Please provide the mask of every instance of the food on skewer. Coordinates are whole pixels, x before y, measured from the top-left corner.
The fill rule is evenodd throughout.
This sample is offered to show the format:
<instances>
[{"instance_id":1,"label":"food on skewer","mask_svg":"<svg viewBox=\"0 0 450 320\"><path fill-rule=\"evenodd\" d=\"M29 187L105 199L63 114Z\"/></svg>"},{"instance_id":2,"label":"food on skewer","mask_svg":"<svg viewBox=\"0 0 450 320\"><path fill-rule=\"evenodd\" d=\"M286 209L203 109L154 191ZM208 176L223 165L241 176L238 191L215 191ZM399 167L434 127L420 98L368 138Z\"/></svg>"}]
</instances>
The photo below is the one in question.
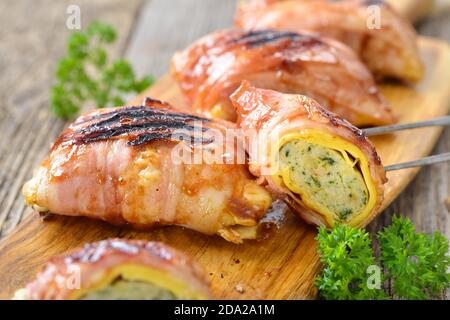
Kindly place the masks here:
<instances>
[{"instance_id":1,"label":"food on skewer","mask_svg":"<svg viewBox=\"0 0 450 320\"><path fill-rule=\"evenodd\" d=\"M111 239L85 245L80 249L53 258L46 264L35 280L16 292L14 299L29 300L147 300L207 299L211 297L209 287L200 270L186 255L162 243L132 240Z\"/></svg>"},{"instance_id":2,"label":"food on skewer","mask_svg":"<svg viewBox=\"0 0 450 320\"><path fill-rule=\"evenodd\" d=\"M294 211L310 223L331 227L338 222L357 227L365 226L377 214L383 199L384 188L383 184L387 181L384 169L373 146L361 131L346 121L328 112L313 100L305 96L284 94L270 90L258 89L245 82L231 97L239 116L238 124L246 133L247 139L246 148L249 154L250 170L254 175L260 177L261 184L266 185L273 193L286 201Z\"/></svg>"},{"instance_id":3,"label":"food on skewer","mask_svg":"<svg viewBox=\"0 0 450 320\"><path fill-rule=\"evenodd\" d=\"M416 82L422 79L424 70L417 44L417 35L411 24L402 17L389 5L380 0L344 0L340 1L322 0L288 0L272 1L251 1L240 6L237 12L235 20L236 25L245 29L261 29L268 28L289 31L299 31L310 30L340 40L351 47L378 78L395 78L410 82Z\"/></svg>"},{"instance_id":4,"label":"food on skewer","mask_svg":"<svg viewBox=\"0 0 450 320\"><path fill-rule=\"evenodd\" d=\"M253 85L286 93L304 94L316 100L329 110L340 115L355 125L361 126L389 124L395 122L387 104L379 92L372 75L349 48L336 41L305 33L282 32L269 30L249 31L231 29L213 33L201 39L185 50L175 55L172 66L172 74L179 84L193 111L212 117L235 121L236 114L228 95L238 88L242 80L248 80Z\"/></svg>"},{"instance_id":5,"label":"food on skewer","mask_svg":"<svg viewBox=\"0 0 450 320\"><path fill-rule=\"evenodd\" d=\"M215 134L224 132L229 124L169 110L169 104L147 98L146 105L95 110L80 117L62 133L32 179L24 185L23 193L27 203L39 211L72 216L82 216L104 220L116 224L126 224L142 228L158 225L180 225L209 235L217 234L229 241L236 243L256 237L257 223L271 205L271 195L253 180L245 164L245 153L242 146L233 139L221 141L213 138ZM244 162L232 157L244 154Z\"/></svg>"}]
</instances>

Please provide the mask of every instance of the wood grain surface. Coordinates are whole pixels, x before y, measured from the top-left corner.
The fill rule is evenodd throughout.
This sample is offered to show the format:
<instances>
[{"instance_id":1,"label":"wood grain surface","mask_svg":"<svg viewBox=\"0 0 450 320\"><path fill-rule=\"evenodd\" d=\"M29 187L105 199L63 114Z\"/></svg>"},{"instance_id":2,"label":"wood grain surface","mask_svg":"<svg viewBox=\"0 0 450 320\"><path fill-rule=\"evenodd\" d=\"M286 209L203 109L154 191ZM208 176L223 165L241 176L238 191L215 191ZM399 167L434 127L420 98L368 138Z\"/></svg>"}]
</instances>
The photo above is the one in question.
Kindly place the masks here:
<instances>
[{"instance_id":1,"label":"wood grain surface","mask_svg":"<svg viewBox=\"0 0 450 320\"><path fill-rule=\"evenodd\" d=\"M48 108L49 92L57 59L64 54L65 42L71 31L65 27L66 9L70 3L81 7L83 29L93 18L114 24L119 33L119 44L109 52L114 56L123 55L131 61L140 75L151 73L159 76L167 72L168 65L173 52L183 48L200 36L213 30L231 25L235 2L231 0L161 0L139 1L106 0L86 1L77 0L51 1L4 0L0 2L0 66L2 70L0 76L0 237L6 236L32 211L25 207L20 191L23 183L30 178L33 170L48 151L49 146L64 127L64 123L54 118ZM39 223L35 214L20 227L27 238L11 235L0 247L0 261L7 257L9 269L2 268L2 275L20 275L3 280L0 275L0 281L12 290L34 275L35 268L46 260L47 256L64 251L84 241L111 236L135 237L139 234L82 219L70 219L59 217L45 224ZM442 164L422 169L420 173L403 193L367 228L374 233L390 223L393 213L402 214L411 218L419 231L428 232L438 230L450 238L450 164ZM425 20L417 27L422 34L450 40L450 11L438 7L431 18ZM166 231L170 235L177 233L186 240L198 239L200 246L219 239L207 239L195 233L174 228L153 233L149 237L164 240ZM25 257L15 254L35 242L34 232L43 232L38 228L46 228L45 237L39 244L43 247ZM446 129L432 153L436 154L450 151L450 129ZM281 250L289 256L291 247L285 248L282 242L273 253L263 250L268 243L258 244L258 254L275 255ZM235 264L233 254L224 248L224 264L241 271L244 264ZM422 129L414 132L408 140L412 147L422 142ZM301 241L314 244L308 235L298 232L293 241ZM294 255L290 259L295 263L303 259L315 265L316 261L310 257L299 257ZM444 77L448 76L449 66L440 70L440 85L445 84ZM76 233L75 225L82 228L86 225L93 226L84 234ZM229 282L227 275L216 271L211 276ZM56 234L52 234L52 225L65 226ZM269 285L273 284L270 270L267 276ZM416 99L409 99L411 107L417 104ZM293 226L303 226L295 218ZM301 292L310 292L314 289L301 288ZM449 0L437 0L444 6ZM405 171L412 179L414 171ZM8 297L8 291L3 291L1 297ZM26 262L28 258L32 259L33 267ZM223 245L223 241L216 244L218 249ZM435 103L431 97L426 103ZM409 95L406 88L402 95ZM264 273L258 272L258 278Z\"/></svg>"},{"instance_id":2,"label":"wood grain surface","mask_svg":"<svg viewBox=\"0 0 450 320\"><path fill-rule=\"evenodd\" d=\"M306 299L315 297L314 279L319 267L319 260L315 240L316 232L314 228L305 224L287 211L285 222L268 239L259 241L248 241L241 245L230 244L218 237L209 237L176 227L169 227L152 231L140 232L109 226L103 223L80 218L53 216L47 221L41 221L36 213L30 217L14 232L5 238L0 244L2 255L0 259L0 298L6 298L32 278L39 267L54 255L79 246L84 243L117 236L136 239L161 240L191 255L209 275L215 297L222 299ZM424 38L420 42L421 52L427 67L426 77L421 84L413 88L395 84L383 85L382 90L392 107L395 115L403 122L410 122L422 119L431 119L448 113L450 93L447 89L450 81L450 73L442 75L441 71L450 66L450 48L446 43ZM423 157L431 151L441 132L441 128L425 128L415 133L401 132L372 139L385 165ZM165 76L153 87L134 100L131 104L139 103L144 96L150 96L170 102L177 106L183 106L183 100L177 86L169 76ZM384 207L388 206L403 190L418 171L414 169L388 173L389 182L386 186ZM420 135L420 139L414 139L415 135ZM7 272L14 268L15 273Z\"/></svg>"}]
</instances>

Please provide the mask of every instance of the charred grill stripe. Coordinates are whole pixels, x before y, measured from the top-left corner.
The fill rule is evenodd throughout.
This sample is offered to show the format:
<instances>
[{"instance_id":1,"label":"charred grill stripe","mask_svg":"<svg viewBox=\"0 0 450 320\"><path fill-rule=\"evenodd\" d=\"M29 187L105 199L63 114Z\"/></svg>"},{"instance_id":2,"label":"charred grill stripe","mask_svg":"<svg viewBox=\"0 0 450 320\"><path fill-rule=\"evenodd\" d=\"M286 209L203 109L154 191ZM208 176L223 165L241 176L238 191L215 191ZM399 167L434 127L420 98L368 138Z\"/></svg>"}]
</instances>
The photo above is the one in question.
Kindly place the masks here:
<instances>
[{"instance_id":1,"label":"charred grill stripe","mask_svg":"<svg viewBox=\"0 0 450 320\"><path fill-rule=\"evenodd\" d=\"M245 33L238 38L232 40L230 44L245 45L253 48L256 47L283 39L295 39L300 36L295 33L291 32L287 32L268 30L259 30L255 31L250 31Z\"/></svg>"},{"instance_id":2,"label":"charred grill stripe","mask_svg":"<svg viewBox=\"0 0 450 320\"><path fill-rule=\"evenodd\" d=\"M211 120L197 116L188 114L173 112L166 109L157 109L147 106L122 107L109 112L87 117L76 123L79 129L72 130L62 137L61 141L70 141L74 143L88 143L106 140L118 137L128 138L128 145L132 146L136 146L158 140L162 140L181 141L195 143L209 143L213 141L209 138L202 135L210 129L202 125L211 121Z\"/></svg>"},{"instance_id":3,"label":"charred grill stripe","mask_svg":"<svg viewBox=\"0 0 450 320\"><path fill-rule=\"evenodd\" d=\"M213 138L197 137L187 134L185 134L174 132L170 133L157 133L143 134L139 136L139 137L128 142L127 144L131 146L137 146L157 140L164 140L181 141L186 142L192 144L200 143L205 144L211 143L215 140L211 139Z\"/></svg>"},{"instance_id":4,"label":"charred grill stripe","mask_svg":"<svg viewBox=\"0 0 450 320\"><path fill-rule=\"evenodd\" d=\"M286 32L271 30L258 30L256 31L250 31L243 34L241 36L230 41L230 44L237 45L245 45L251 48L254 48L278 41L284 39L289 39L295 42L299 42L307 44L319 44L323 42L319 38L309 35L300 34L293 32Z\"/></svg>"},{"instance_id":5,"label":"charred grill stripe","mask_svg":"<svg viewBox=\"0 0 450 320\"><path fill-rule=\"evenodd\" d=\"M385 1L386 0L362 0L361 3L368 6L373 5L382 5L386 4ZM328 0L328 2L335 3L343 2L345 0Z\"/></svg>"},{"instance_id":6,"label":"charred grill stripe","mask_svg":"<svg viewBox=\"0 0 450 320\"><path fill-rule=\"evenodd\" d=\"M133 107L128 107L120 108L120 107L114 110L114 111L96 114L92 116L85 117L76 121L76 124L82 124L88 122L107 118L126 113L126 112L131 113L135 112L137 115L143 108L143 106L131 106Z\"/></svg>"},{"instance_id":7,"label":"charred grill stripe","mask_svg":"<svg viewBox=\"0 0 450 320\"><path fill-rule=\"evenodd\" d=\"M386 4L384 0L364 0L363 3L364 4L368 6L373 5L384 5Z\"/></svg>"},{"instance_id":8,"label":"charred grill stripe","mask_svg":"<svg viewBox=\"0 0 450 320\"><path fill-rule=\"evenodd\" d=\"M135 106L131 107L126 107L118 108L113 111L104 113L97 114L93 116L84 118L76 124L81 124L92 121L97 120L109 120L113 121L119 118L130 118L134 119L145 118L150 118L158 116L162 117L166 116L173 119L175 118L186 121L192 120L207 121L211 120L202 117L193 115L175 112L165 109L157 109L147 106Z\"/></svg>"},{"instance_id":9,"label":"charred grill stripe","mask_svg":"<svg viewBox=\"0 0 450 320\"><path fill-rule=\"evenodd\" d=\"M117 114L103 120L97 122L92 125L87 127L80 130L80 133L89 133L90 131L94 131L99 128L103 128L115 126L121 126L125 124L133 125L137 127L141 125L144 127L147 126L155 126L159 124L162 125L167 124L167 122L173 122L174 125L181 123L185 124L187 120L188 121L200 121L202 122L206 120L198 117L194 118L189 115L177 114L167 113L153 113L153 114L131 111Z\"/></svg>"},{"instance_id":10,"label":"charred grill stripe","mask_svg":"<svg viewBox=\"0 0 450 320\"><path fill-rule=\"evenodd\" d=\"M170 134L176 134L176 132L181 130L189 132L193 134L206 132L208 129L204 127L194 126L180 122L174 122L169 124L158 122L157 123L135 124L127 124L114 127L107 127L93 128L89 133L75 133L74 135L75 139L85 143L88 142L92 142L101 140L105 140L119 136L135 133L139 135L144 135L149 132L167 132Z\"/></svg>"},{"instance_id":11,"label":"charred grill stripe","mask_svg":"<svg viewBox=\"0 0 450 320\"><path fill-rule=\"evenodd\" d=\"M175 120L175 121L169 123L166 121L156 121L140 123L117 123L106 125L101 125L95 124L89 127L80 130L75 132L74 135L88 136L105 133L112 131L116 131L124 133L132 132L141 129L179 129L194 130L204 132L208 129L207 128L188 124L185 122Z\"/></svg>"}]
</instances>

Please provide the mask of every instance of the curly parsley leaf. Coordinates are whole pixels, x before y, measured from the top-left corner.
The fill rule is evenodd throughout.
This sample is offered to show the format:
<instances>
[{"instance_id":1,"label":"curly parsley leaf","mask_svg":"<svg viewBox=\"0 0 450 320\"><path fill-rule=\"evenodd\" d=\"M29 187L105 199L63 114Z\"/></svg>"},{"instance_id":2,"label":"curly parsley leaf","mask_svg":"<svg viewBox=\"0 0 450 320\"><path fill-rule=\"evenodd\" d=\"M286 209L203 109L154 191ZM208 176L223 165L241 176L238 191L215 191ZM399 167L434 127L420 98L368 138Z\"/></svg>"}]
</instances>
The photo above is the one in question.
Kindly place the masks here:
<instances>
[{"instance_id":1,"label":"curly parsley leaf","mask_svg":"<svg viewBox=\"0 0 450 320\"><path fill-rule=\"evenodd\" d=\"M316 284L320 291L321 296L326 299L341 300L382 299L386 298L383 290L375 289L370 289L367 284L368 276L367 271L369 266L376 265L371 246L371 241L367 232L343 225L338 225L329 233L324 227L320 228L317 238L319 245L319 251L324 268L319 276L316 280Z\"/></svg>"},{"instance_id":2,"label":"curly parsley leaf","mask_svg":"<svg viewBox=\"0 0 450 320\"><path fill-rule=\"evenodd\" d=\"M67 46L67 55L59 60L56 72L57 83L53 86L51 96L51 108L55 115L67 120L76 116L82 106L91 103L99 107L124 105L123 96L129 93L139 93L152 84L154 80L150 75L138 80L131 66L126 60L109 61L106 46L112 44L118 36L112 26L96 21L90 24L85 32L75 32L71 34Z\"/></svg>"},{"instance_id":3,"label":"curly parsley leaf","mask_svg":"<svg viewBox=\"0 0 450 320\"><path fill-rule=\"evenodd\" d=\"M448 241L444 236L437 232L433 235L429 235L415 232L415 227L409 219L398 217L394 217L392 224L379 233L379 237L381 248L381 259L388 270L388 274L393 282L393 288L395 296L399 298L410 299L427 299L438 298L441 293L450 287L450 275L447 271L450 266L450 261L448 255L449 245Z\"/></svg>"},{"instance_id":4,"label":"curly parsley leaf","mask_svg":"<svg viewBox=\"0 0 450 320\"><path fill-rule=\"evenodd\" d=\"M385 274L380 281L389 280L392 284L393 297L403 299L428 299L439 298L450 286L450 276L448 272L450 265L448 240L444 236L437 232L432 235L417 233L413 224L409 219L394 217L391 225L378 234L378 240L380 244L380 255L379 260L383 263L386 270ZM366 231L341 225L337 225L330 233L324 228L320 228L317 238L319 245L319 251L324 268L316 280L321 296L327 299L388 299L383 290L370 289L368 285L368 266L375 265L376 259L373 254L369 236Z\"/></svg>"}]
</instances>

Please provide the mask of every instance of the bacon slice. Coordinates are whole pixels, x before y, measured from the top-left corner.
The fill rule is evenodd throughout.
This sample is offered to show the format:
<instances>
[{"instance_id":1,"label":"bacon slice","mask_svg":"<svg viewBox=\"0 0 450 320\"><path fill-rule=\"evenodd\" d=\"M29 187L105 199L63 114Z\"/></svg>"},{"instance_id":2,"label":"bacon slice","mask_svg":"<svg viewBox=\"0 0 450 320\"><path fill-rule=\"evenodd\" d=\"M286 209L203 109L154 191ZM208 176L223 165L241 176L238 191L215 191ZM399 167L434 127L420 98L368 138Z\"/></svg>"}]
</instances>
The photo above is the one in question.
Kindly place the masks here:
<instances>
[{"instance_id":1,"label":"bacon slice","mask_svg":"<svg viewBox=\"0 0 450 320\"><path fill-rule=\"evenodd\" d=\"M167 104L147 98L146 106L136 106L97 110L82 116L65 130L54 145L47 159L43 162L34 177L22 188L27 204L34 206L37 210L72 216L84 216L103 220L116 224L129 224L135 227L148 227L156 225L180 225L207 234L219 234L230 242L240 243L243 239L256 237L256 226L258 221L266 212L271 203L271 196L253 180L246 167L243 147L236 140L222 141L214 137L219 134L225 137L225 131L234 125L169 110ZM242 155L243 160L232 157Z\"/></svg>"},{"instance_id":2,"label":"bacon slice","mask_svg":"<svg viewBox=\"0 0 450 320\"><path fill-rule=\"evenodd\" d=\"M391 124L394 119L386 102L379 92L371 74L348 47L336 41L320 37L307 33L282 32L269 30L251 31L235 30L231 29L213 33L203 38L185 50L175 55L172 64L172 74L179 84L193 111L212 117L235 121L237 116L228 96L238 88L243 79L249 81L255 86L287 93L295 93L308 95L332 111L340 115L356 125L361 126Z\"/></svg>"},{"instance_id":3,"label":"bacon slice","mask_svg":"<svg viewBox=\"0 0 450 320\"><path fill-rule=\"evenodd\" d=\"M251 1L239 7L235 19L236 26L246 29L262 29L267 28L292 31L310 30L339 40L350 46L361 58L378 78L395 78L410 82L418 82L423 78L424 70L416 42L417 35L411 24L402 17L389 5L380 0L344 0L340 1L318 0L272 0L268 1Z\"/></svg>"},{"instance_id":4,"label":"bacon slice","mask_svg":"<svg viewBox=\"0 0 450 320\"><path fill-rule=\"evenodd\" d=\"M250 170L273 194L286 201L294 211L307 221L313 224L332 227L337 221L358 227L364 226L373 219L378 212L383 198L384 189L383 184L387 181L384 169L374 147L359 129L324 109L313 100L305 96L285 94L269 90L259 89L251 86L245 81L240 88L230 97L239 115L238 125L243 129L248 139L246 147L250 157Z\"/></svg>"},{"instance_id":5,"label":"bacon slice","mask_svg":"<svg viewBox=\"0 0 450 320\"><path fill-rule=\"evenodd\" d=\"M162 298L183 299L206 299L211 296L208 284L200 268L184 254L162 243L133 240L111 239L85 245L81 248L53 258L48 262L38 274L35 280L16 292L15 299L38 300L54 300L87 299L91 297L99 296L106 299L116 297L123 299L129 299L137 296L135 292L131 292L132 286L141 290L139 299L158 299L156 293ZM128 284L128 290L124 290L123 282ZM118 286L118 282L123 284Z\"/></svg>"}]
</instances>

